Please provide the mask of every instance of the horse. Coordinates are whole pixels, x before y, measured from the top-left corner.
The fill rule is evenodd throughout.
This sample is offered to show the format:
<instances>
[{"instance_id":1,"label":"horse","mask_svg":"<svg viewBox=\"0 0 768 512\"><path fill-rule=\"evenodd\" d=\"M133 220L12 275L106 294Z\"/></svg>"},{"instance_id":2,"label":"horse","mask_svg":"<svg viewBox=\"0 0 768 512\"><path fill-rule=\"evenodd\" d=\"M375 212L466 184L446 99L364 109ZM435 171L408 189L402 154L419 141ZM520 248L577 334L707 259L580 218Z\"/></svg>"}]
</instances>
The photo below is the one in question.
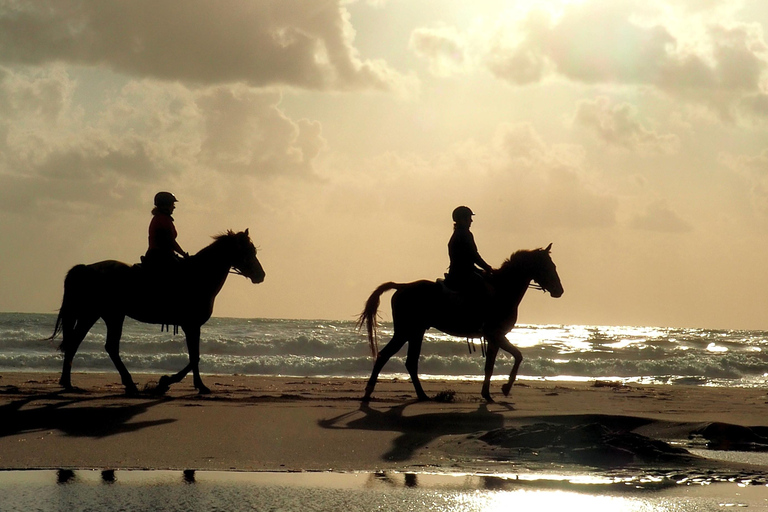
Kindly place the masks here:
<instances>
[{"instance_id":1,"label":"horse","mask_svg":"<svg viewBox=\"0 0 768 512\"><path fill-rule=\"evenodd\" d=\"M504 349L514 357L514 364L507 383L502 386L502 392L508 397L523 358L519 349L510 343L506 335L516 324L519 305L530 285L547 292L555 299L563 295L563 288L550 254L552 244L545 248L517 251L498 268L492 271L486 278L489 289L488 298L482 302L482 307L460 298L458 293L446 289L440 281L421 280L407 283L386 282L375 289L368 299L358 321L358 328L365 328L375 363L362 400L366 402L370 400L380 372L389 359L399 351L405 343L409 343L405 365L419 400L429 400L421 385L418 375L418 363L425 331L432 327L450 335L471 338L481 337L487 342L485 372L481 395L487 402L493 402L490 392L490 382L499 349ZM390 290L395 290L391 300L394 333L392 338L379 353L377 344L376 319L381 295Z\"/></svg>"},{"instance_id":2,"label":"horse","mask_svg":"<svg viewBox=\"0 0 768 512\"><path fill-rule=\"evenodd\" d=\"M256 256L256 250L247 230L240 232L229 231L214 237L214 241L194 255L186 258L162 275L141 265L130 265L114 260L108 260L86 265L82 264L72 267L66 275L62 303L51 340L61 333L62 341L59 348L64 354L63 368L59 383L66 390L72 390L71 371L74 357L85 336L99 318L103 319L107 328L105 348L120 375L126 394L137 394L138 389L119 355L119 345L125 316L147 323L181 327L185 334L190 363L175 375L161 377L155 391L160 394L167 391L171 384L179 382L192 370L194 378L194 385L200 394L210 394L210 389L204 385L199 372L201 326L207 322L212 315L215 298L232 270L257 284L264 281L265 273Z\"/></svg>"}]
</instances>

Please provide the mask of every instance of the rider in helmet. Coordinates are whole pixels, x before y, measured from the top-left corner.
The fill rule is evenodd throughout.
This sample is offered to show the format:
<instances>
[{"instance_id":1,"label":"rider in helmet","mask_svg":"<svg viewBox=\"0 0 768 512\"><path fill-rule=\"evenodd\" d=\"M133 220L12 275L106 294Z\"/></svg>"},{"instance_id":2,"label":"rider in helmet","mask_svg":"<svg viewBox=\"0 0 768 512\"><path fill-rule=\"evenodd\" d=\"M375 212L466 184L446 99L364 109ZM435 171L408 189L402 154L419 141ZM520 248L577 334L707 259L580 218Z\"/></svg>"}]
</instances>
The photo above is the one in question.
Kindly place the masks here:
<instances>
[{"instance_id":1,"label":"rider in helmet","mask_svg":"<svg viewBox=\"0 0 768 512\"><path fill-rule=\"evenodd\" d=\"M446 275L446 286L460 292L468 292L473 295L482 297L487 291L481 271L492 272L492 267L484 261L478 252L473 235L470 230L474 214L471 209L466 206L460 206L454 209L452 216L454 223L454 232L448 244L450 263L449 271Z\"/></svg>"},{"instance_id":2,"label":"rider in helmet","mask_svg":"<svg viewBox=\"0 0 768 512\"><path fill-rule=\"evenodd\" d=\"M180 246L176 240L177 234L172 215L177 199L172 193L163 191L156 194L154 200L155 207L152 211L153 217L149 226L148 235L149 246L145 256L144 261L154 265L171 265L179 261L179 256L187 257L188 255Z\"/></svg>"}]
</instances>

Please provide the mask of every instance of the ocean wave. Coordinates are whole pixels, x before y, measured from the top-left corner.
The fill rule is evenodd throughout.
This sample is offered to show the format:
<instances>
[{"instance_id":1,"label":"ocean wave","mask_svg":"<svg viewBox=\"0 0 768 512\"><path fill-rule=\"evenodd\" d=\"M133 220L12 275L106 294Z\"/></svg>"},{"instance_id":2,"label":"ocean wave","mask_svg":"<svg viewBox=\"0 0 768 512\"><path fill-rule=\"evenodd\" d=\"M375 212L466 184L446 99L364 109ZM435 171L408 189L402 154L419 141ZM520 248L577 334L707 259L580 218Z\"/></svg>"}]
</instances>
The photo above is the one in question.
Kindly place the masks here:
<instances>
[{"instance_id":1,"label":"ocean wave","mask_svg":"<svg viewBox=\"0 0 768 512\"><path fill-rule=\"evenodd\" d=\"M581 379L615 378L635 381L674 382L742 386L765 382L768 365L768 334L764 331L740 331L646 327L616 327L557 325L520 325L507 336L520 348L525 358L520 370L521 378L558 378L565 376ZM357 331L354 323L314 320L230 319L214 318L203 327L201 346L201 371L208 373L267 375L368 377L373 363L365 335ZM62 357L57 348L59 341L49 340L56 316L0 313L0 371L60 371ZM161 332L160 327L127 320L121 344L121 357L132 372L175 373L188 362L184 333ZM424 339L419 367L420 375L476 379L482 377L484 365L480 341L452 337L436 331L429 331ZM114 371L114 366L104 350L106 329L100 321L81 344L74 363L75 371ZM406 350L402 349L385 367L383 375L403 375ZM505 376L514 361L503 351L496 362L496 375ZM380 330L379 348L383 347L392 335L392 324L383 324Z\"/></svg>"}]
</instances>

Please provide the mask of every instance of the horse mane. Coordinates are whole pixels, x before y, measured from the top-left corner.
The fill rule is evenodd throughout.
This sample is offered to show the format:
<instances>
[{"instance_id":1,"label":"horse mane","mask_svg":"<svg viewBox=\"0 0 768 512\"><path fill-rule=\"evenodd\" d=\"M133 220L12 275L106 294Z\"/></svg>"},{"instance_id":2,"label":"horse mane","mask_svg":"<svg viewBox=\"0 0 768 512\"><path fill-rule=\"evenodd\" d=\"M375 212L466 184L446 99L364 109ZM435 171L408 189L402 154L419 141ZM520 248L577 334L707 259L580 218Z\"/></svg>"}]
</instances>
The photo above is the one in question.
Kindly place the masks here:
<instances>
[{"instance_id":1,"label":"horse mane","mask_svg":"<svg viewBox=\"0 0 768 512\"><path fill-rule=\"evenodd\" d=\"M494 275L499 275L504 276L516 274L522 270L526 270L529 266L533 264L536 256L547 252L543 247L531 250L519 250L513 253L509 258L505 260L499 268L495 270Z\"/></svg>"},{"instance_id":2,"label":"horse mane","mask_svg":"<svg viewBox=\"0 0 768 512\"><path fill-rule=\"evenodd\" d=\"M535 253L545 250L542 248L537 249L529 250L518 250L513 253L510 257L503 262L499 269L500 270L513 266L519 265L523 263L528 261L528 258Z\"/></svg>"},{"instance_id":3,"label":"horse mane","mask_svg":"<svg viewBox=\"0 0 768 512\"><path fill-rule=\"evenodd\" d=\"M237 233L232 230L226 230L228 231L212 236L212 237L214 241L218 241L221 239L227 238L228 237L235 236Z\"/></svg>"},{"instance_id":4,"label":"horse mane","mask_svg":"<svg viewBox=\"0 0 768 512\"><path fill-rule=\"evenodd\" d=\"M226 230L228 231L212 236L213 242L196 253L195 256L204 255L212 251L221 246L229 241L234 239L238 233L237 233L232 230Z\"/></svg>"},{"instance_id":5,"label":"horse mane","mask_svg":"<svg viewBox=\"0 0 768 512\"><path fill-rule=\"evenodd\" d=\"M229 229L224 232L217 235L212 235L213 242L201 250L204 250L209 248L215 245L219 245L233 238L238 234Z\"/></svg>"}]
</instances>

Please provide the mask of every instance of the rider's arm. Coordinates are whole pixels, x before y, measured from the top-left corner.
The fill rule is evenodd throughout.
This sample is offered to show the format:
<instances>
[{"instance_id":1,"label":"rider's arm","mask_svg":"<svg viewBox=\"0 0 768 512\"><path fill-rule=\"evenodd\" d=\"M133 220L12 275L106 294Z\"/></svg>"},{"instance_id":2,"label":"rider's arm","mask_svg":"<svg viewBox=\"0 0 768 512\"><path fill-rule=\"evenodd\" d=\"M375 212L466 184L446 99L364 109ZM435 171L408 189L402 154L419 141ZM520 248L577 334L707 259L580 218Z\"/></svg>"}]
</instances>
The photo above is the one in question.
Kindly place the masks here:
<instances>
[{"instance_id":1,"label":"rider's arm","mask_svg":"<svg viewBox=\"0 0 768 512\"><path fill-rule=\"evenodd\" d=\"M492 272L493 268L480 257L479 253L478 255L478 259L477 263L481 268L487 272Z\"/></svg>"},{"instance_id":2,"label":"rider's arm","mask_svg":"<svg viewBox=\"0 0 768 512\"><path fill-rule=\"evenodd\" d=\"M180 246L176 241L175 239L173 242L174 247L174 251L178 253L183 256L188 256L188 255Z\"/></svg>"},{"instance_id":3,"label":"rider's arm","mask_svg":"<svg viewBox=\"0 0 768 512\"><path fill-rule=\"evenodd\" d=\"M470 235L471 248L473 253L473 262L478 266L487 272L491 272L492 268L480 255L477 248L476 244L474 240L474 237L470 232L469 237Z\"/></svg>"}]
</instances>

